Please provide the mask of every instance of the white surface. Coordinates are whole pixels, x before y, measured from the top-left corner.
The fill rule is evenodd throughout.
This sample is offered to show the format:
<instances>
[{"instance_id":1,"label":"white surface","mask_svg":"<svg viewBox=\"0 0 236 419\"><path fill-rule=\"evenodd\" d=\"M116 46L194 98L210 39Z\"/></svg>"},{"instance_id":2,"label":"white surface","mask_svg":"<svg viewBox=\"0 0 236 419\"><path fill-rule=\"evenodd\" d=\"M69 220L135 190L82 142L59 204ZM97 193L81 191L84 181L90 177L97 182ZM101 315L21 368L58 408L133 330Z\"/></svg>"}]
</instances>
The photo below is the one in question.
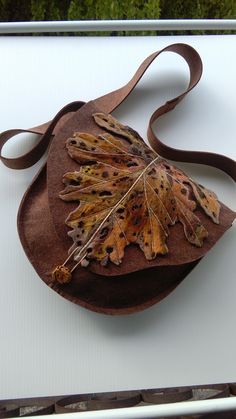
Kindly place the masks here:
<instances>
[{"instance_id":1,"label":"white surface","mask_svg":"<svg viewBox=\"0 0 236 419\"><path fill-rule=\"evenodd\" d=\"M7 398L172 386L235 381L236 374L235 357L236 342L235 327L236 284L235 279L236 262L235 253L236 230L232 227L214 248L174 292L159 304L143 312L127 316L111 317L90 312L65 300L50 289L40 280L29 263L21 247L16 231L16 214L22 195L39 165L24 171L12 171L0 165L1 187L1 244L0 343L0 399ZM141 61L150 53L174 42L187 42L196 48L203 59L204 73L199 85L172 113L164 116L158 126L158 133L169 145L220 152L236 158L235 129L236 89L235 85L236 63L236 36L180 37L72 38L0 37L0 92L0 131L14 127L27 127L49 120L65 104L71 101L92 99L124 84L132 75ZM118 118L134 127L145 137L148 117L161 103L182 91L188 79L187 68L182 59L171 52L160 56L131 96L115 113ZM235 186L229 178L218 170L185 164L181 166L200 182L213 189L226 204L236 210ZM9 155L21 148L15 139L6 149Z\"/></svg>"}]
</instances>

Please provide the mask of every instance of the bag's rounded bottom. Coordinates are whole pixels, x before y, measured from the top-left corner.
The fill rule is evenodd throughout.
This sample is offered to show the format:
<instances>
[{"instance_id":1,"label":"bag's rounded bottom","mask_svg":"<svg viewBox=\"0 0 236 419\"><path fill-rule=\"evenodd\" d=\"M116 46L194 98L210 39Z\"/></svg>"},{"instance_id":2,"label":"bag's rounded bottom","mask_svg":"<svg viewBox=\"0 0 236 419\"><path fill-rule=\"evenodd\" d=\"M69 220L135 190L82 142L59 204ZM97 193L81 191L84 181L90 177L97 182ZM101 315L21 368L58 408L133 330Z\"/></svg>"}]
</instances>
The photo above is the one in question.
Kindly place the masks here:
<instances>
[{"instance_id":1,"label":"bag's rounded bottom","mask_svg":"<svg viewBox=\"0 0 236 419\"><path fill-rule=\"evenodd\" d=\"M46 166L30 187L22 201L18 216L18 230L22 244L29 259L37 272L44 282L59 294L65 298L90 310L112 315L133 313L144 309L160 301L173 291L176 287L198 262L200 260L177 266L160 266L120 276L106 276L98 275L84 268L78 268L73 275L73 279L70 283L63 285L52 282L51 273L53 267L57 265L58 261L63 259L67 253L68 243L64 243L58 238L51 219L47 196L46 171Z\"/></svg>"},{"instance_id":2,"label":"bag's rounded bottom","mask_svg":"<svg viewBox=\"0 0 236 419\"><path fill-rule=\"evenodd\" d=\"M115 277L108 277L91 274L87 271L84 276L80 269L69 285L60 286L53 284L52 287L55 291L71 301L93 311L113 315L131 314L145 309L160 301L173 291L198 262L196 261L185 265L158 267L128 274L123 276Z\"/></svg>"}]
</instances>

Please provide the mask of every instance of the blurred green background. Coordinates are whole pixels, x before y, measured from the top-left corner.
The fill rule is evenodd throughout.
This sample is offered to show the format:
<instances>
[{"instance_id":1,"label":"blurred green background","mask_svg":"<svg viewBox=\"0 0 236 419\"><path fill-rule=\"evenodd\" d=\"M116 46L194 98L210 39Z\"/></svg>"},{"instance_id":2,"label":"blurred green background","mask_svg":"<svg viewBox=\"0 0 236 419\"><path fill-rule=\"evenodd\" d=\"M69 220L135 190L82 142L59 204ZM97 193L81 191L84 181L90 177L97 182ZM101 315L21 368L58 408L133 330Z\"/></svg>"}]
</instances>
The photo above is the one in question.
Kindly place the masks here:
<instances>
[{"instance_id":1,"label":"blurred green background","mask_svg":"<svg viewBox=\"0 0 236 419\"><path fill-rule=\"evenodd\" d=\"M147 0L145 1L137 0L54 0L50 1L42 0L0 0L0 21L23 21L66 20L121 19L189 19L194 18L215 19L226 18L224 19L236 18L236 0L178 0L174 1L170 0ZM203 31L195 31L194 33L205 33ZM123 35L127 32L120 32L119 35ZM183 33L193 33L189 30ZM148 32L148 34L156 34L153 30L152 33ZM147 32L137 33L145 35ZM129 32L130 36L135 32ZM115 33L108 33L114 36Z\"/></svg>"}]
</instances>

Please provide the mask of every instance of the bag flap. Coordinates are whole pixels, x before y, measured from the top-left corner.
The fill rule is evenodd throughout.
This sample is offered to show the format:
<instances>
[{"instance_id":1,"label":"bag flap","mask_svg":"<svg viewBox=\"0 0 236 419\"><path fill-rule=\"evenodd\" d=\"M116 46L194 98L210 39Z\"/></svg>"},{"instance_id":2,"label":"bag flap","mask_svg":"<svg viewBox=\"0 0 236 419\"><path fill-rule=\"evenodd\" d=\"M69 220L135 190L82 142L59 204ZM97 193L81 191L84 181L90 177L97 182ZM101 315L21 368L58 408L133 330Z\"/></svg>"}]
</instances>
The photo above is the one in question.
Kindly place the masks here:
<instances>
[{"instance_id":1,"label":"bag flap","mask_svg":"<svg viewBox=\"0 0 236 419\"><path fill-rule=\"evenodd\" d=\"M211 248L221 236L232 224L236 214L221 203L219 224L214 223L211 219L198 204L194 215L199 218L200 222L208 232L208 236L204 238L202 246L198 247L190 243L186 238L185 227L179 221L174 224L169 226L169 234L166 240L168 251L166 254L159 254L152 260L148 260L137 244L131 244L125 248L125 252L122 263L118 266L110 261L106 266L92 259L87 269L97 274L108 276L125 275L129 273L159 266L180 265L189 263L197 260L203 257ZM104 133L104 128L97 125L94 120L93 115L101 111L91 102L84 106L69 120L55 137L50 148L47 165L47 179L49 204L52 220L59 239L69 251L73 243L68 234L71 230L65 222L69 214L78 207L79 202L70 202L62 200L59 196L65 185L63 185L63 177L66 172L79 171L81 165L69 156L66 146L67 140L73 136L75 132L89 133L97 136ZM113 133L114 137L122 143L124 139L116 133ZM64 261L68 258L68 254L65 254L65 259L58 261L58 265L62 265ZM76 264L72 256L71 260L72 266Z\"/></svg>"}]
</instances>

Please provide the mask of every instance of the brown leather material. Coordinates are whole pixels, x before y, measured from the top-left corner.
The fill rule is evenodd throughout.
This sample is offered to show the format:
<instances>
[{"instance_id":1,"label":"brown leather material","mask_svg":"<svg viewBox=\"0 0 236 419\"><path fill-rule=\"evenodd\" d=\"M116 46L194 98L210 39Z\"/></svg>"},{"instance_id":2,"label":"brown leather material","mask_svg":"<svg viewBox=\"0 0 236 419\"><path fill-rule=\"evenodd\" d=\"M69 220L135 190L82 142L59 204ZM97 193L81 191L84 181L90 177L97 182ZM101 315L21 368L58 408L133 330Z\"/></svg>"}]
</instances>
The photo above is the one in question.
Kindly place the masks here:
<instances>
[{"instance_id":1,"label":"brown leather material","mask_svg":"<svg viewBox=\"0 0 236 419\"><path fill-rule=\"evenodd\" d=\"M92 262L89 269L94 273L105 276L118 276L127 274L149 268L153 268L158 266L181 265L198 260L204 256L211 248L226 230L231 226L235 217L235 213L222 204L220 221L219 225L214 225L204 212L200 210L194 211L209 232L209 236L202 247L197 247L192 245L185 239L184 232L180 223L170 227L170 235L168 239L168 245L169 251L166 256L160 256L148 262L142 252L135 246L130 245L126 249L122 265L109 264L109 268L95 262ZM100 110L91 102L87 104L70 119L70 124L65 124L64 128L57 135L51 145L47 162L47 187L50 212L55 230L59 238L65 246L65 252L61 257L63 262L67 257L67 252L71 244L71 239L67 236L68 228L64 223L70 211L76 208L77 204L65 202L58 198L58 194L62 187L62 179L65 172L65 167L70 168L70 171L78 170L78 164L69 157L68 153L64 153L65 138L71 137L78 126L78 122L80 119L79 126L81 132L89 132L97 135L103 131L95 125L92 115ZM178 245L181 240L181 247ZM78 274L81 269L78 267Z\"/></svg>"},{"instance_id":2,"label":"brown leather material","mask_svg":"<svg viewBox=\"0 0 236 419\"><path fill-rule=\"evenodd\" d=\"M145 60L129 83L124 87L86 104L82 102L75 102L64 107L51 122L37 129L44 133L40 142L27 154L17 159L10 159L2 158L3 163L12 168L24 168L33 164L39 159L50 143L47 163L41 170L28 189L22 201L18 215L18 229L21 241L28 258L43 281L61 295L68 299L89 309L108 314L125 314L144 309L166 297L184 278L231 225L235 217L235 213L222 204L220 224L215 226L202 211L197 210L196 214L210 233L202 248L198 248L189 244L185 239L179 222L171 228L171 237L167 244L170 250L168 255L159 257L152 261L146 261L138 248L134 246L128 246L121 266L117 267L111 264L106 268L97 263L93 262L89 268L78 267L73 274L73 279L69 284L61 285L51 281L51 270L66 259L71 242L67 235L67 229L65 225L65 219L74 204L66 203L59 199L58 195L62 188L62 177L66 170L78 170L78 165L70 158L65 150L65 140L77 130L94 133L100 132L92 119L92 114L99 111L110 112L118 106L128 95L133 89L153 60L163 52L174 52L180 54L186 61L190 70L190 79L188 87L181 95L169 101L155 112L151 119L149 127L149 136L154 148L163 147L162 143L158 141L152 130L152 124L156 118L175 107L196 84L201 76L202 66L200 57L192 47L182 44L175 44L153 54ZM211 158L206 160L209 164L224 170L234 178L236 163L232 160L216 154L214 159L211 152ZM1 148L13 132L3 133L0 138ZM180 154L193 153L177 150L178 159L182 160ZM175 151L171 148L171 156L173 160ZM168 151L165 145L163 153ZM37 132L36 128L30 131Z\"/></svg>"},{"instance_id":3,"label":"brown leather material","mask_svg":"<svg viewBox=\"0 0 236 419\"><path fill-rule=\"evenodd\" d=\"M180 265L178 269L174 266L163 266L157 269L155 268L146 270L144 275L142 271L132 273L124 277L109 277L92 273L87 269L81 268L77 270L74 275L73 281L63 286L52 282L51 277L51 267L56 265L58 259L67 254L67 243L63 243L59 238L52 223L47 199L46 166L28 190L26 196L31 198L24 199L19 210L18 227L20 238L27 255L40 277L54 290L69 300L91 310L108 314L118 314L131 313L138 310L141 310L159 301L170 293L193 268L198 261L187 264Z\"/></svg>"},{"instance_id":4,"label":"brown leather material","mask_svg":"<svg viewBox=\"0 0 236 419\"><path fill-rule=\"evenodd\" d=\"M190 77L189 84L185 92L173 99L168 101L154 112L150 119L147 132L148 138L151 145L154 150L163 157L172 160L193 163L203 164L218 168L229 174L236 182L236 168L235 161L226 156L215 153L196 151L191 151L175 149L166 145L158 139L153 130L153 124L157 119L166 113L174 109L179 102L194 88L201 78L202 72L202 65L201 60L198 54L193 48L188 45L182 44L173 44L149 56L141 65L131 80L122 88L101 97L94 101L96 105L105 112L110 113L119 106L132 91L155 58L164 52L174 52L182 56L188 64L190 71Z\"/></svg>"},{"instance_id":5,"label":"brown leather material","mask_svg":"<svg viewBox=\"0 0 236 419\"><path fill-rule=\"evenodd\" d=\"M18 224L19 234L24 248L28 256L41 278L57 292L72 301L92 310L109 314L123 314L143 309L159 301L175 288L183 278L195 265L201 256L200 250L186 243L186 249L176 245L181 236L185 242L180 225L175 225L174 235L175 239L172 243L174 258L168 260L168 265L164 258L148 263L136 248L131 246L127 249L123 265L122 274L126 268L126 276L120 274L119 269L115 266L109 269L104 268L97 264L92 264L90 270L82 268L77 268L70 283L62 286L51 281L51 269L61 260L65 260L70 243L66 231L60 231L64 226L65 212L69 209L61 207L61 202L55 193L59 185L50 184L50 175L56 182L61 180L60 176L53 176L62 167L66 167L56 157L53 150L63 158L59 145L60 135L55 140L59 143L53 142L48 160L48 176L46 184L46 168L32 185L26 196L31 198L23 201L19 211ZM207 245L209 249L221 234L230 226L233 214L223 207L222 216L222 222L214 231L214 235L208 240ZM206 216L204 221L210 228L210 222ZM85 106L81 110L84 120ZM55 161L59 168L55 169Z\"/></svg>"},{"instance_id":6,"label":"brown leather material","mask_svg":"<svg viewBox=\"0 0 236 419\"><path fill-rule=\"evenodd\" d=\"M69 104L62 108L55 117L52 121L48 122L36 127L27 129L16 129L8 130L0 134L0 157L3 164L8 167L14 169L24 169L30 167L36 163L40 159L47 149L54 135L59 131L61 126L67 121L74 112L78 110L80 106L84 104L84 102L77 102L77 101ZM15 158L7 158L2 155L2 149L5 143L13 137L17 135L24 133L28 133L37 134L41 136L40 141L35 144L27 153L19 157Z\"/></svg>"},{"instance_id":7,"label":"brown leather material","mask_svg":"<svg viewBox=\"0 0 236 419\"><path fill-rule=\"evenodd\" d=\"M158 138L155 134L153 130L153 125L157 119L167 112L171 110L168 104L166 104L153 113L150 119L147 133L150 144L155 151L163 157L172 160L193 163L208 165L219 169L230 175L235 182L236 180L236 165L234 160L226 156L215 153L199 151L192 151L177 149L168 146L162 142Z\"/></svg>"},{"instance_id":8,"label":"brown leather material","mask_svg":"<svg viewBox=\"0 0 236 419\"><path fill-rule=\"evenodd\" d=\"M151 64L159 55L165 52L172 52L182 56L188 65L190 72L190 79L189 84L185 92L173 99L168 101L166 105L170 110L174 108L184 97L187 93L191 91L198 82L201 77L202 73L202 62L200 57L196 50L190 46L186 44L177 43L168 46L159 51L155 52L145 59L136 72L132 79L123 87L96 99L94 102L97 107L103 110L104 113L110 113L120 105L126 98L130 94Z\"/></svg>"}]
</instances>

